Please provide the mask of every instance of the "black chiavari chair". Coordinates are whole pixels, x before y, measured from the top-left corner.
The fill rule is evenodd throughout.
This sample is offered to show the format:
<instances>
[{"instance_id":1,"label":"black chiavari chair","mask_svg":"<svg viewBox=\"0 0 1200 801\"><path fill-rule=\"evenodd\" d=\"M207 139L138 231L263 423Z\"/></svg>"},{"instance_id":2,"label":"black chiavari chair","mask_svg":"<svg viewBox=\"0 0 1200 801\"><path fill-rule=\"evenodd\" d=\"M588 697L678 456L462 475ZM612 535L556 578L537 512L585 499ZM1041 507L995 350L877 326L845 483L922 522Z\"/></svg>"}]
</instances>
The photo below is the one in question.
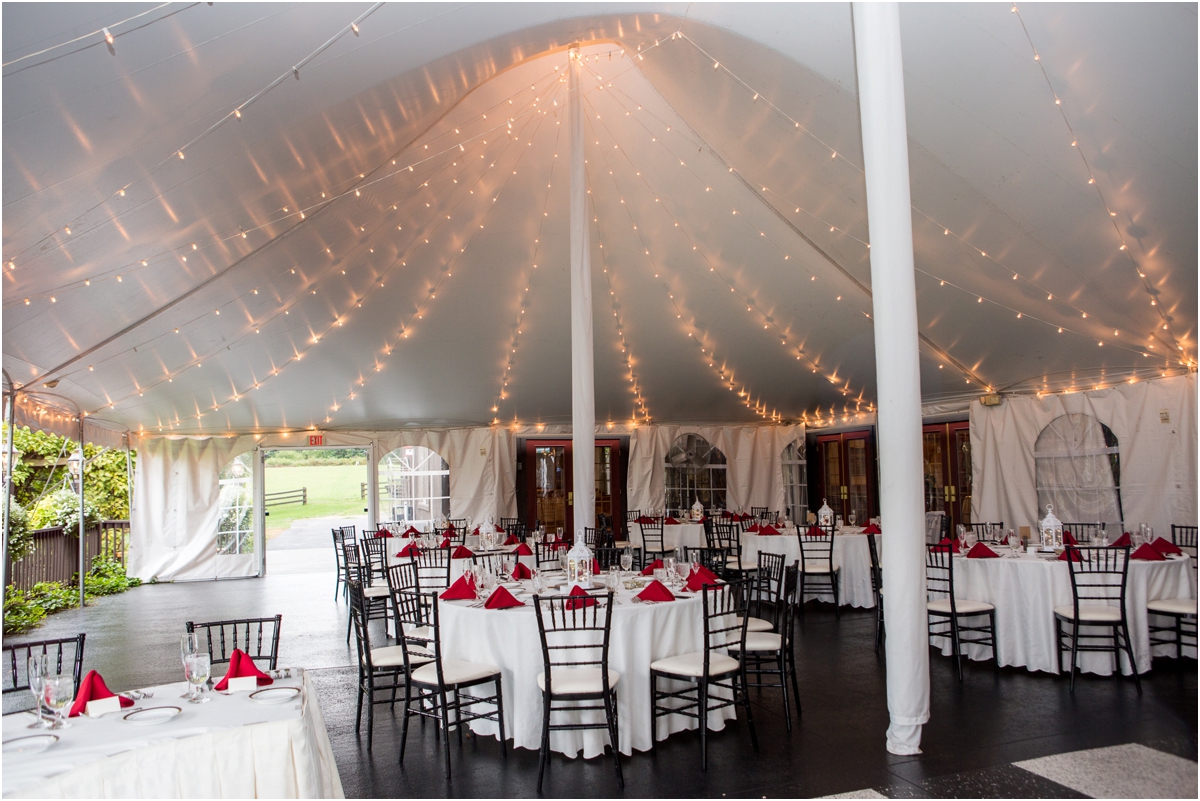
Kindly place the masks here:
<instances>
[{"instance_id":1,"label":"black chiavari chair","mask_svg":"<svg viewBox=\"0 0 1200 801\"><path fill-rule=\"evenodd\" d=\"M343 546L345 539L345 535L342 528L333 528L331 529L335 552L337 575L335 586L335 601L340 590L343 596L346 597L347 591L345 583L346 575L346 567L344 559Z\"/></svg>"},{"instance_id":2,"label":"black chiavari chair","mask_svg":"<svg viewBox=\"0 0 1200 801\"><path fill-rule=\"evenodd\" d=\"M797 536L799 541L800 567L799 579L800 583L799 598L801 615L804 613L804 596L808 593L832 595L836 616L840 618L840 566L835 562L833 554L836 533L833 525L804 528L797 528ZM821 530L821 535L814 535L809 532L814 528Z\"/></svg>"},{"instance_id":3,"label":"black chiavari chair","mask_svg":"<svg viewBox=\"0 0 1200 801\"><path fill-rule=\"evenodd\" d=\"M686 546L685 551L685 558L692 563L699 563L715 575L719 577L723 576L728 553L725 549L708 547Z\"/></svg>"},{"instance_id":4,"label":"black chiavari chair","mask_svg":"<svg viewBox=\"0 0 1200 801\"><path fill-rule=\"evenodd\" d=\"M975 534L977 541L983 542L987 541L992 542L1001 540L1005 536L1004 529L1004 524L1002 520L999 522L986 522L970 523L966 525L967 529Z\"/></svg>"},{"instance_id":5,"label":"black chiavari chair","mask_svg":"<svg viewBox=\"0 0 1200 801\"><path fill-rule=\"evenodd\" d=\"M234 649L239 649L257 663L264 663L267 668L273 670L277 667L278 652L282 615L278 614L272 617L235 619L209 622L186 622L185 627L187 633L202 634L206 639L210 662L214 665L229 663Z\"/></svg>"},{"instance_id":6,"label":"black chiavari chair","mask_svg":"<svg viewBox=\"0 0 1200 801\"><path fill-rule=\"evenodd\" d=\"M1078 545L1085 546L1093 542L1099 542L1101 536L1106 534L1106 523L1102 522L1085 523L1077 522L1063 523L1064 534L1068 532L1074 537Z\"/></svg>"},{"instance_id":7,"label":"black chiavari chair","mask_svg":"<svg viewBox=\"0 0 1200 801\"><path fill-rule=\"evenodd\" d=\"M792 729L788 692L790 684L799 717L802 713L798 689L794 653L794 631L793 618L798 580L798 567L794 564L783 569L780 584L780 609L777 631L746 631L745 644L741 651L741 660L746 663L745 671L749 680L748 687L767 688L781 688L787 729L790 733ZM778 677L777 683L768 683L763 679L772 676ZM774 667L766 666L773 661Z\"/></svg>"},{"instance_id":8,"label":"black chiavari chair","mask_svg":"<svg viewBox=\"0 0 1200 801\"><path fill-rule=\"evenodd\" d=\"M876 539L879 535L872 534L868 535L868 545L871 567L871 578L872 590L875 607L876 636L875 641L875 651L878 653L885 631L882 589L883 587L881 566Z\"/></svg>"},{"instance_id":9,"label":"black chiavari chair","mask_svg":"<svg viewBox=\"0 0 1200 801\"><path fill-rule=\"evenodd\" d=\"M563 540L535 543L535 560L537 569L553 569L558 566L560 553L564 553L571 547L569 543Z\"/></svg>"},{"instance_id":10,"label":"black chiavari chair","mask_svg":"<svg viewBox=\"0 0 1200 801\"><path fill-rule=\"evenodd\" d=\"M664 543L664 523L662 517L648 518L651 522L644 522L640 524L642 539L643 558L648 563L662 558L668 553Z\"/></svg>"},{"instance_id":11,"label":"black chiavari chair","mask_svg":"<svg viewBox=\"0 0 1200 801\"><path fill-rule=\"evenodd\" d=\"M69 664L77 694L82 678L82 668L86 634L82 633L71 637L13 643L6 639L2 646L3 656L3 694L21 691L29 692L28 671L28 660L31 655L39 654L53 659L52 675L67 673L63 666Z\"/></svg>"},{"instance_id":12,"label":"black chiavari chair","mask_svg":"<svg viewBox=\"0 0 1200 801\"><path fill-rule=\"evenodd\" d=\"M1063 671L1063 652L1070 652L1070 689L1073 694L1078 652L1105 652L1114 654L1114 678L1121 675L1120 654L1125 651L1137 691L1141 694L1140 679L1132 650L1126 611L1126 588L1131 547L1078 547L1069 545L1065 547L1072 586L1072 605L1054 607L1056 637L1060 675ZM1100 634L1092 633L1097 628L1108 629L1107 633ZM1086 627L1092 632L1080 630Z\"/></svg>"},{"instance_id":13,"label":"black chiavari chair","mask_svg":"<svg viewBox=\"0 0 1200 801\"><path fill-rule=\"evenodd\" d=\"M1149 601L1147 607L1150 615L1167 617L1170 621L1169 625L1159 625L1152 619L1148 620L1151 645L1175 645L1176 657L1181 659L1183 646L1197 647L1197 600L1176 598ZM1197 526L1171 525L1171 541L1190 558L1195 579L1197 564Z\"/></svg>"},{"instance_id":14,"label":"black chiavari chair","mask_svg":"<svg viewBox=\"0 0 1200 801\"><path fill-rule=\"evenodd\" d=\"M450 584L452 546L418 550L417 556L411 559L420 578L421 587L427 590L447 589Z\"/></svg>"},{"instance_id":15,"label":"black chiavari chair","mask_svg":"<svg viewBox=\"0 0 1200 801\"><path fill-rule=\"evenodd\" d=\"M365 536L359 543L362 559L362 564L370 571L372 580L373 585L376 579L383 579L386 573L387 565L387 548L393 543L395 538L372 536Z\"/></svg>"},{"instance_id":16,"label":"black chiavari chair","mask_svg":"<svg viewBox=\"0 0 1200 801\"><path fill-rule=\"evenodd\" d=\"M343 549L347 582L352 580L359 583L365 602L368 619L386 619L389 593L387 586L373 586L371 570L361 557L359 549L354 543L344 542ZM353 630L353 615L348 613L347 638L348 643ZM382 539L387 542L387 537Z\"/></svg>"},{"instance_id":17,"label":"black chiavari chair","mask_svg":"<svg viewBox=\"0 0 1200 801\"><path fill-rule=\"evenodd\" d=\"M995 607L989 603L956 597L954 586L953 555L952 545L926 545L927 622L930 637L950 637L957 676L960 682L963 678L962 663L962 644L974 644L992 647L995 671L999 673L998 650L996 643ZM980 617L987 617L986 626L977 622Z\"/></svg>"}]
</instances>

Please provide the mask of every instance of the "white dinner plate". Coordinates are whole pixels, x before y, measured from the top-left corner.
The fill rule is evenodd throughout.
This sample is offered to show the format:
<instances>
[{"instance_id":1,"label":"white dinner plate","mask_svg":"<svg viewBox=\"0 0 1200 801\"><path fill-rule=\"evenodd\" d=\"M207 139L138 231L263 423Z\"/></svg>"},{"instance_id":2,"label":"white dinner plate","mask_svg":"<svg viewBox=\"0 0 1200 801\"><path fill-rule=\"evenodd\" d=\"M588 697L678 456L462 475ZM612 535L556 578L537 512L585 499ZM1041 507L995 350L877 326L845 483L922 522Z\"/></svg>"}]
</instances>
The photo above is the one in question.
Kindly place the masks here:
<instances>
[{"instance_id":1,"label":"white dinner plate","mask_svg":"<svg viewBox=\"0 0 1200 801\"><path fill-rule=\"evenodd\" d=\"M167 722L183 712L181 708L176 706L163 706L161 707L152 707L133 711L123 716L124 721L140 725L156 725Z\"/></svg>"},{"instance_id":2,"label":"white dinner plate","mask_svg":"<svg viewBox=\"0 0 1200 801\"><path fill-rule=\"evenodd\" d=\"M298 698L301 692L300 688L296 687L278 687L276 688L267 688L251 693L248 697L257 702L267 704L279 704Z\"/></svg>"},{"instance_id":3,"label":"white dinner plate","mask_svg":"<svg viewBox=\"0 0 1200 801\"><path fill-rule=\"evenodd\" d=\"M58 741L59 736L51 734L39 734L15 738L4 742L2 749L4 754L37 753L45 750Z\"/></svg>"}]
</instances>

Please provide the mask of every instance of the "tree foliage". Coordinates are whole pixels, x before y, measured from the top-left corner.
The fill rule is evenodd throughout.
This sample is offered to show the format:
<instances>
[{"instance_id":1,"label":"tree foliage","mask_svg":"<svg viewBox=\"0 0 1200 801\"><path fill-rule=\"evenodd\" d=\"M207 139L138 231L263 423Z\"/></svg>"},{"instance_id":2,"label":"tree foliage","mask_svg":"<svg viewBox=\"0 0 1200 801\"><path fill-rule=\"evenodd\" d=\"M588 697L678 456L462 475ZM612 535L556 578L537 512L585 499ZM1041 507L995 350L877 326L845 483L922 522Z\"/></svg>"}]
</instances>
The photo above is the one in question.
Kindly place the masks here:
<instances>
[{"instance_id":1,"label":"tree foliage","mask_svg":"<svg viewBox=\"0 0 1200 801\"><path fill-rule=\"evenodd\" d=\"M15 498L23 507L31 512L39 500L61 489L70 487L69 472L64 461L77 450L77 442L56 435L23 427L15 430L14 444L17 455L13 475ZM87 463L84 470L85 508L90 505L95 508L97 519L129 519L129 490L124 451L98 447L91 444L84 444L84 455ZM43 460L50 464L31 464Z\"/></svg>"}]
</instances>

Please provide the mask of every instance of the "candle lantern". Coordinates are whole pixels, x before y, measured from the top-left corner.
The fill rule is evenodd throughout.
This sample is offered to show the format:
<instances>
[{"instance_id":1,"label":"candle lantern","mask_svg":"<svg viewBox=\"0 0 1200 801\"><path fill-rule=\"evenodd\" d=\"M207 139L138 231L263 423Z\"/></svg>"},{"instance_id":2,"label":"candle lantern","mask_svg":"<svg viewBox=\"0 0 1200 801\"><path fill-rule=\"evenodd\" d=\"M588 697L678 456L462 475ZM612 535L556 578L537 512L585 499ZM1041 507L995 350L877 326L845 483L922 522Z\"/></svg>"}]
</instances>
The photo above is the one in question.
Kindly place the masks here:
<instances>
[{"instance_id":1,"label":"candle lantern","mask_svg":"<svg viewBox=\"0 0 1200 801\"><path fill-rule=\"evenodd\" d=\"M585 589L590 589L592 585L593 554L584 541L584 534L581 529L577 534L575 543L567 555L567 584L572 585L577 585Z\"/></svg>"},{"instance_id":2,"label":"candle lantern","mask_svg":"<svg viewBox=\"0 0 1200 801\"><path fill-rule=\"evenodd\" d=\"M1041 545L1043 549L1052 549L1063 546L1063 527L1061 521L1053 514L1052 505L1048 504L1046 508L1046 515L1040 523Z\"/></svg>"},{"instance_id":3,"label":"candle lantern","mask_svg":"<svg viewBox=\"0 0 1200 801\"><path fill-rule=\"evenodd\" d=\"M823 498L823 503L817 513L818 522L821 527L825 527L833 525L834 519L834 512L828 505L826 499Z\"/></svg>"}]
</instances>

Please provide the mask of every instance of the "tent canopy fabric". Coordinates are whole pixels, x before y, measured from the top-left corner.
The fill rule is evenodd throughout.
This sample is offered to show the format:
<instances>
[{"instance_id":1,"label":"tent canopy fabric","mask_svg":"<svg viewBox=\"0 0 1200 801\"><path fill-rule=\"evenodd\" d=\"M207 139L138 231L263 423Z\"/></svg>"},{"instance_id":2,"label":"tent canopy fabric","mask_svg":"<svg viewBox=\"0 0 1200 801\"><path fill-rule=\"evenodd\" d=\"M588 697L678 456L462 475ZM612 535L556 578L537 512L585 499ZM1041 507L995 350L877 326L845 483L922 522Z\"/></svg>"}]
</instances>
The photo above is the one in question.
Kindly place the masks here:
<instances>
[{"instance_id":1,"label":"tent canopy fabric","mask_svg":"<svg viewBox=\"0 0 1200 801\"><path fill-rule=\"evenodd\" d=\"M569 44L583 44L594 311L597 421L822 422L875 407L875 374L865 200L849 5L841 4L201 4L160 7L100 3L4 5L3 363L19 387L59 378L57 390L94 417L137 432L209 435L306 428L357 430L570 420L564 70ZM1197 210L1197 41L1194 5L911 5L901 7L922 355L922 396L927 404L998 390L1080 389L1189 370L1195 357Z\"/></svg>"}]
</instances>

